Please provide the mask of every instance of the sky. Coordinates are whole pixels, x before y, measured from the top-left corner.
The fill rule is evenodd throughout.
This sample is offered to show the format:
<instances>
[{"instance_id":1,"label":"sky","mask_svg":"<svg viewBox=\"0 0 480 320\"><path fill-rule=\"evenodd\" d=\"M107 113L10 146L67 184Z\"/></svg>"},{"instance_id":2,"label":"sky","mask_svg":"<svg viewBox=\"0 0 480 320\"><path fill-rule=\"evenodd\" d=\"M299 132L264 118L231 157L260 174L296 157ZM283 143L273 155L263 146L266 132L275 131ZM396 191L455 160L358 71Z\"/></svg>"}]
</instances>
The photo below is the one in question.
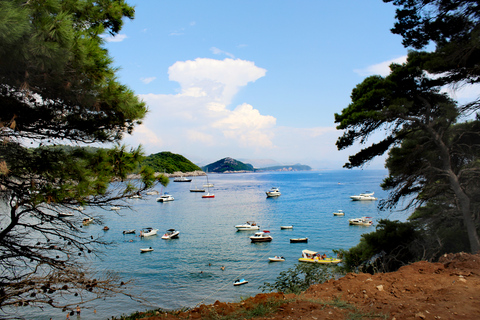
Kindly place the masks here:
<instances>
[{"instance_id":1,"label":"sky","mask_svg":"<svg viewBox=\"0 0 480 320\"><path fill-rule=\"evenodd\" d=\"M395 7L380 0L260 0L180 0L129 0L128 3L135 6L135 19L126 21L120 33L113 38L107 36L105 45L117 68L119 81L128 86L148 105L149 114L131 136L126 136L124 143L130 146L142 145L146 155L166 151L181 154L196 164L205 165L227 157L250 163L257 167L274 163L285 165L301 163L316 169L340 169L361 146L338 151L335 142L343 133L335 129L334 116L348 106L352 89L366 77L375 74L387 76L391 62L404 62L408 51L401 44L401 37L390 32L395 22ZM372 162L367 168L383 168L384 158Z\"/></svg>"}]
</instances>

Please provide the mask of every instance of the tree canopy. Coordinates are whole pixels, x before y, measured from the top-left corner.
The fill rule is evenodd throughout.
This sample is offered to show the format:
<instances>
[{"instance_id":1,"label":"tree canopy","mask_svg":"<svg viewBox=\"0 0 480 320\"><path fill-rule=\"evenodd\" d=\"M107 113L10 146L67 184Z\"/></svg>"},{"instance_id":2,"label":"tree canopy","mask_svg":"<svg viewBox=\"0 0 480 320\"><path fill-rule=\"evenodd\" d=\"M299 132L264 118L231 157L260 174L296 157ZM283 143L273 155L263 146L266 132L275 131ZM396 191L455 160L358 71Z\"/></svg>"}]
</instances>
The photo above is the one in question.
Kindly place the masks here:
<instances>
[{"instance_id":1,"label":"tree canopy","mask_svg":"<svg viewBox=\"0 0 480 320\"><path fill-rule=\"evenodd\" d=\"M123 135L132 131L147 114L147 107L133 92L116 79L116 70L103 44L103 35L117 35L123 24L123 19L133 19L135 9L122 0L6 0L0 2L0 312L8 312L8 306L34 305L39 306L46 304L60 308L68 308L72 305L124 291L124 283L112 274L94 275L83 262L86 255L95 254L103 240L86 234L82 228L82 218L91 217L99 224L98 212L112 204L127 205L122 199L151 187L160 179L162 183L169 182L162 177L156 178L152 169L138 167L144 157L141 147L128 149L118 144ZM114 148L106 149L83 147L91 144L114 143ZM128 180L127 175L133 171L140 172L141 179ZM59 213L74 212L73 218L62 218ZM65 295L77 297L71 300L58 299Z\"/></svg>"}]
</instances>

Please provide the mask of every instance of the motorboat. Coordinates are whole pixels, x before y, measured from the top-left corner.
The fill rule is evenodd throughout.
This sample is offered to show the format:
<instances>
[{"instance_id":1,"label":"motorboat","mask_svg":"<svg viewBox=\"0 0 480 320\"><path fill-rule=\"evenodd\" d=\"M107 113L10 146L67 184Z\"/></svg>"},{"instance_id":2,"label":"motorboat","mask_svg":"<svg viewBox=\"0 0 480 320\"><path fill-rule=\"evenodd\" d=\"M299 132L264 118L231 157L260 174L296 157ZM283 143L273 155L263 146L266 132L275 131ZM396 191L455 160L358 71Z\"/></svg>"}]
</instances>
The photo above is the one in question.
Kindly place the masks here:
<instances>
[{"instance_id":1,"label":"motorboat","mask_svg":"<svg viewBox=\"0 0 480 320\"><path fill-rule=\"evenodd\" d=\"M155 200L158 202L163 202L174 201L174 197L166 192L158 198Z\"/></svg>"},{"instance_id":2,"label":"motorboat","mask_svg":"<svg viewBox=\"0 0 480 320\"><path fill-rule=\"evenodd\" d=\"M175 230L176 229L168 229L167 231L161 238L165 240L174 239L178 238L180 232Z\"/></svg>"},{"instance_id":3,"label":"motorboat","mask_svg":"<svg viewBox=\"0 0 480 320\"><path fill-rule=\"evenodd\" d=\"M70 212L60 212L59 214L58 212L58 217L69 217L74 216L74 214Z\"/></svg>"},{"instance_id":4,"label":"motorboat","mask_svg":"<svg viewBox=\"0 0 480 320\"><path fill-rule=\"evenodd\" d=\"M267 197L277 197L281 195L281 192L280 194L279 188L272 187L269 191L266 192Z\"/></svg>"},{"instance_id":5,"label":"motorboat","mask_svg":"<svg viewBox=\"0 0 480 320\"><path fill-rule=\"evenodd\" d=\"M333 258L329 258L324 254L323 256L318 253L318 252L307 250L303 250L302 253L302 257L298 259L301 262L315 263L326 264L337 264L341 262L342 261L341 259Z\"/></svg>"},{"instance_id":6,"label":"motorboat","mask_svg":"<svg viewBox=\"0 0 480 320\"><path fill-rule=\"evenodd\" d=\"M293 229L293 225L288 225L290 226L280 226L281 231L282 230Z\"/></svg>"},{"instance_id":7,"label":"motorboat","mask_svg":"<svg viewBox=\"0 0 480 320\"><path fill-rule=\"evenodd\" d=\"M267 258L270 260L268 261L275 262L281 262L285 261L285 258L282 256L274 256L276 257L271 257Z\"/></svg>"},{"instance_id":8,"label":"motorboat","mask_svg":"<svg viewBox=\"0 0 480 320\"><path fill-rule=\"evenodd\" d=\"M203 187L207 188L211 188L215 186L214 185L213 183L205 183L207 184L203 184Z\"/></svg>"},{"instance_id":9,"label":"motorboat","mask_svg":"<svg viewBox=\"0 0 480 320\"><path fill-rule=\"evenodd\" d=\"M150 252L154 250L152 247L148 247L150 248L142 248L140 249L141 253Z\"/></svg>"},{"instance_id":10,"label":"motorboat","mask_svg":"<svg viewBox=\"0 0 480 320\"><path fill-rule=\"evenodd\" d=\"M109 209L113 211L121 210L122 208L118 206L113 206Z\"/></svg>"},{"instance_id":11,"label":"motorboat","mask_svg":"<svg viewBox=\"0 0 480 320\"><path fill-rule=\"evenodd\" d=\"M364 201L373 200L377 200L377 198L373 196L374 194L374 192L365 192L367 193L362 193L358 195L350 196L351 199L355 201Z\"/></svg>"},{"instance_id":12,"label":"motorboat","mask_svg":"<svg viewBox=\"0 0 480 320\"><path fill-rule=\"evenodd\" d=\"M146 192L147 195L158 195L159 193L159 191L155 190L151 191Z\"/></svg>"},{"instance_id":13,"label":"motorboat","mask_svg":"<svg viewBox=\"0 0 480 320\"><path fill-rule=\"evenodd\" d=\"M337 210L339 211L333 212L334 217L335 216L343 216L346 214L341 210Z\"/></svg>"},{"instance_id":14,"label":"motorboat","mask_svg":"<svg viewBox=\"0 0 480 320\"><path fill-rule=\"evenodd\" d=\"M131 199L140 199L143 197L139 194L136 194L129 197Z\"/></svg>"},{"instance_id":15,"label":"motorboat","mask_svg":"<svg viewBox=\"0 0 480 320\"><path fill-rule=\"evenodd\" d=\"M363 218L358 218L350 219L348 220L350 225L355 225L370 226L374 223L373 222L371 219L371 217L361 217Z\"/></svg>"},{"instance_id":16,"label":"motorboat","mask_svg":"<svg viewBox=\"0 0 480 320\"><path fill-rule=\"evenodd\" d=\"M269 242L273 240L272 236L271 236L269 231L265 230L262 232L256 232L253 236L249 237L251 240L251 242Z\"/></svg>"},{"instance_id":17,"label":"motorboat","mask_svg":"<svg viewBox=\"0 0 480 320\"><path fill-rule=\"evenodd\" d=\"M135 234L136 229L135 231L135 229L131 229L129 230L125 230L124 229L123 234Z\"/></svg>"},{"instance_id":18,"label":"motorboat","mask_svg":"<svg viewBox=\"0 0 480 320\"><path fill-rule=\"evenodd\" d=\"M84 220L83 218L82 224L86 226L87 225L91 224L93 222L93 218L85 218Z\"/></svg>"},{"instance_id":19,"label":"motorboat","mask_svg":"<svg viewBox=\"0 0 480 320\"><path fill-rule=\"evenodd\" d=\"M235 286L244 285L242 284L246 284L249 282L243 278L241 279L239 279L235 280L233 285Z\"/></svg>"},{"instance_id":20,"label":"motorboat","mask_svg":"<svg viewBox=\"0 0 480 320\"><path fill-rule=\"evenodd\" d=\"M174 182L190 182L193 180L186 177L181 176L179 177L174 178Z\"/></svg>"},{"instance_id":21,"label":"motorboat","mask_svg":"<svg viewBox=\"0 0 480 320\"><path fill-rule=\"evenodd\" d=\"M208 194L202 195L202 198L215 198L215 195L210 193L206 193Z\"/></svg>"},{"instance_id":22,"label":"motorboat","mask_svg":"<svg viewBox=\"0 0 480 320\"><path fill-rule=\"evenodd\" d=\"M261 228L253 221L248 221L244 224L240 225L235 225L235 228L237 228L237 231L245 231L254 230L258 230Z\"/></svg>"},{"instance_id":23,"label":"motorboat","mask_svg":"<svg viewBox=\"0 0 480 320\"><path fill-rule=\"evenodd\" d=\"M154 229L150 227L146 228L145 228L140 231L140 237L147 237L155 235L157 235L158 229Z\"/></svg>"},{"instance_id":24,"label":"motorboat","mask_svg":"<svg viewBox=\"0 0 480 320\"><path fill-rule=\"evenodd\" d=\"M306 243L308 242L308 238L306 237L302 238L292 238L290 239L290 243Z\"/></svg>"}]
</instances>

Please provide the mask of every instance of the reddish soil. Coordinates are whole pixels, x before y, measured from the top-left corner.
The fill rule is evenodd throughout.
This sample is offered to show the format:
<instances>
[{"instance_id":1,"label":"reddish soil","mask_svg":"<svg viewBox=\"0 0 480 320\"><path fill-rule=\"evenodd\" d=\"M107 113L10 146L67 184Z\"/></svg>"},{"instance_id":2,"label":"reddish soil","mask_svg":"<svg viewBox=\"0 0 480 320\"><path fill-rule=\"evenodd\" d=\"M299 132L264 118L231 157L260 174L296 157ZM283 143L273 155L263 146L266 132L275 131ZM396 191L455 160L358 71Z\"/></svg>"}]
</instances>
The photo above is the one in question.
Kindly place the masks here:
<instances>
[{"instance_id":1,"label":"reddish soil","mask_svg":"<svg viewBox=\"0 0 480 320\"><path fill-rule=\"evenodd\" d=\"M480 319L480 255L457 253L443 256L438 263L419 262L400 268L397 272L377 274L348 274L343 278L312 286L305 292L299 295L285 295L276 293L262 294L247 299L240 303L217 303L207 306L203 305L190 311L173 314L160 314L145 319L155 320L160 319L219 319L223 317L231 319L242 319L247 317L239 311L251 310L260 303L265 303L271 299L284 300L274 313L267 314L254 319L332 319L336 320L347 319L365 319L369 318L386 319Z\"/></svg>"}]
</instances>

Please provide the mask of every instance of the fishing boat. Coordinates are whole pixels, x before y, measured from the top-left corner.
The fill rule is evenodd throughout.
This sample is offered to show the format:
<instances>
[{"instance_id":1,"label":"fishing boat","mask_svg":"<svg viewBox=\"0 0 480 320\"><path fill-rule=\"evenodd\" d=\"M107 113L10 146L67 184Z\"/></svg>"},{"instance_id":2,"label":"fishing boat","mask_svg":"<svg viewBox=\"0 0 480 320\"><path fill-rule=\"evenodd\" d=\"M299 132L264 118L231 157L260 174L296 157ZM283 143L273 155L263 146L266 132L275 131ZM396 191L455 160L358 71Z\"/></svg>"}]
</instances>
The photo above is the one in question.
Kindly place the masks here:
<instances>
[{"instance_id":1,"label":"fishing boat","mask_svg":"<svg viewBox=\"0 0 480 320\"><path fill-rule=\"evenodd\" d=\"M350 196L350 198L354 201L368 201L377 200L377 198L373 196L374 194L374 192L365 192L367 193L362 193L358 195Z\"/></svg>"},{"instance_id":2,"label":"fishing boat","mask_svg":"<svg viewBox=\"0 0 480 320\"><path fill-rule=\"evenodd\" d=\"M196 183L196 179L194 175L192 182L191 181L190 192L205 192L205 188L198 187Z\"/></svg>"},{"instance_id":3,"label":"fishing boat","mask_svg":"<svg viewBox=\"0 0 480 320\"><path fill-rule=\"evenodd\" d=\"M331 258L326 257L326 255L321 255L317 252L312 251L308 250L303 250L302 253L302 257L298 259L301 262L315 263L326 264L337 264L341 262L342 261L341 259Z\"/></svg>"},{"instance_id":4,"label":"fishing boat","mask_svg":"<svg viewBox=\"0 0 480 320\"><path fill-rule=\"evenodd\" d=\"M373 222L371 219L371 217L361 217L363 218L358 218L350 219L348 220L350 225L357 225L366 226L370 226L374 223Z\"/></svg>"},{"instance_id":5,"label":"fishing boat","mask_svg":"<svg viewBox=\"0 0 480 320\"><path fill-rule=\"evenodd\" d=\"M215 198L215 195L213 193L211 194L209 189L211 188L209 187L207 187L207 194L203 195L202 194L202 198ZM209 184L208 179L208 175L206 175L207 183L208 186Z\"/></svg>"},{"instance_id":6,"label":"fishing boat","mask_svg":"<svg viewBox=\"0 0 480 320\"><path fill-rule=\"evenodd\" d=\"M158 202L163 202L174 201L174 197L166 192L164 192L164 194L160 196L160 197L155 200Z\"/></svg>"},{"instance_id":7,"label":"fishing boat","mask_svg":"<svg viewBox=\"0 0 480 320\"><path fill-rule=\"evenodd\" d=\"M174 182L190 182L193 180L186 177L181 176L179 177L174 178Z\"/></svg>"},{"instance_id":8,"label":"fishing boat","mask_svg":"<svg viewBox=\"0 0 480 320\"><path fill-rule=\"evenodd\" d=\"M269 261L274 262L281 262L285 261L285 258L282 256L276 256L272 257L269 257L269 259L268 257Z\"/></svg>"},{"instance_id":9,"label":"fishing boat","mask_svg":"<svg viewBox=\"0 0 480 320\"><path fill-rule=\"evenodd\" d=\"M85 218L84 220L83 218L82 224L86 226L87 225L91 224L93 222L93 218Z\"/></svg>"},{"instance_id":10,"label":"fishing boat","mask_svg":"<svg viewBox=\"0 0 480 320\"><path fill-rule=\"evenodd\" d=\"M142 248L140 249L141 253L150 252L154 250L152 247L148 247L150 248Z\"/></svg>"},{"instance_id":11,"label":"fishing boat","mask_svg":"<svg viewBox=\"0 0 480 320\"><path fill-rule=\"evenodd\" d=\"M243 279L239 279L235 280L233 285L235 286L244 285L242 284L247 284L248 282L248 281L242 278Z\"/></svg>"},{"instance_id":12,"label":"fishing boat","mask_svg":"<svg viewBox=\"0 0 480 320\"><path fill-rule=\"evenodd\" d=\"M60 212L59 214L58 212L58 217L69 217L74 216L74 214L70 212Z\"/></svg>"},{"instance_id":13,"label":"fishing boat","mask_svg":"<svg viewBox=\"0 0 480 320\"><path fill-rule=\"evenodd\" d=\"M135 229L131 229L129 230L125 230L124 229L123 234L135 234L136 229L135 231Z\"/></svg>"},{"instance_id":14,"label":"fishing boat","mask_svg":"<svg viewBox=\"0 0 480 320\"><path fill-rule=\"evenodd\" d=\"M272 236L271 236L269 231L265 230L262 232L256 232L253 236L249 237L251 240L251 242L269 242L273 240Z\"/></svg>"},{"instance_id":15,"label":"fishing boat","mask_svg":"<svg viewBox=\"0 0 480 320\"><path fill-rule=\"evenodd\" d=\"M281 231L282 230L293 229L293 225L288 225L290 226L280 226Z\"/></svg>"},{"instance_id":16,"label":"fishing boat","mask_svg":"<svg viewBox=\"0 0 480 320\"><path fill-rule=\"evenodd\" d=\"M148 228L143 228L140 232L140 237L147 237L152 236L157 234L158 230L159 229L154 229L150 227L146 227Z\"/></svg>"},{"instance_id":17,"label":"fishing boat","mask_svg":"<svg viewBox=\"0 0 480 320\"><path fill-rule=\"evenodd\" d=\"M175 230L176 229L168 229L167 231L161 238L165 240L174 239L178 238L180 232Z\"/></svg>"},{"instance_id":18,"label":"fishing boat","mask_svg":"<svg viewBox=\"0 0 480 320\"><path fill-rule=\"evenodd\" d=\"M306 243L308 242L308 238L306 237L302 238L292 238L290 239L290 243Z\"/></svg>"},{"instance_id":19,"label":"fishing boat","mask_svg":"<svg viewBox=\"0 0 480 320\"><path fill-rule=\"evenodd\" d=\"M260 226L259 226L254 222L256 221L248 221L244 224L239 225L235 225L235 228L237 228L237 231L244 231L255 230L259 230Z\"/></svg>"},{"instance_id":20,"label":"fishing boat","mask_svg":"<svg viewBox=\"0 0 480 320\"><path fill-rule=\"evenodd\" d=\"M279 192L279 188L273 187L268 191L266 193L267 197L277 197L281 195L280 190Z\"/></svg>"},{"instance_id":21,"label":"fishing boat","mask_svg":"<svg viewBox=\"0 0 480 320\"><path fill-rule=\"evenodd\" d=\"M334 217L335 216L343 216L346 214L341 210L337 210L339 211L333 212Z\"/></svg>"}]
</instances>

